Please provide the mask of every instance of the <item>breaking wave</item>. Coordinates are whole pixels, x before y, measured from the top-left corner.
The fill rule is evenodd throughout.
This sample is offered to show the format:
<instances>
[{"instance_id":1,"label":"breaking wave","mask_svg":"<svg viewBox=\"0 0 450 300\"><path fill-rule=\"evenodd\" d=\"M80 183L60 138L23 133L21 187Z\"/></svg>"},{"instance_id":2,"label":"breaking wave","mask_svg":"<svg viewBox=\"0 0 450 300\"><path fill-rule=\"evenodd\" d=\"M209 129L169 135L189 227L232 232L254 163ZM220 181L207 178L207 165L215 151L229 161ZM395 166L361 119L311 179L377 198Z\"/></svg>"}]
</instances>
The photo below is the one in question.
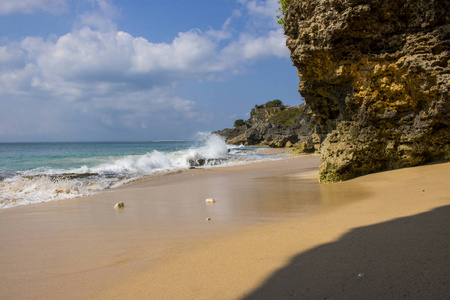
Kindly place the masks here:
<instances>
[{"instance_id":1,"label":"breaking wave","mask_svg":"<svg viewBox=\"0 0 450 300\"><path fill-rule=\"evenodd\" d=\"M271 158L266 155L258 154L258 148L226 145L224 139L218 135L202 134L202 141L185 149L172 151L156 150L141 155L128 155L104 157L100 159L96 158L97 164L93 165L82 164L84 160L79 158L78 167L72 168L57 168L41 167L24 171L0 173L0 208L7 208L16 206L78 197L92 194L99 191L120 186L128 182L150 175L168 172L185 170L191 168L208 168L217 166L241 164L263 159Z\"/></svg>"}]
</instances>

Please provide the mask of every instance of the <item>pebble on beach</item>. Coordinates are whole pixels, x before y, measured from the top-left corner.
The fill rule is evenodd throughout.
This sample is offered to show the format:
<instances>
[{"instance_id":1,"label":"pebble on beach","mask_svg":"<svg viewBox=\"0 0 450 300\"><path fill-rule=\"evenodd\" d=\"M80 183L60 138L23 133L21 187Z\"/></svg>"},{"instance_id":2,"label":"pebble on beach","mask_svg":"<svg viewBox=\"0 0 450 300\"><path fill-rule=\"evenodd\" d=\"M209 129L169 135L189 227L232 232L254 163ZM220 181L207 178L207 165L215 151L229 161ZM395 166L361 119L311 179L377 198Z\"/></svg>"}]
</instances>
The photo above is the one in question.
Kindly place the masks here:
<instances>
[{"instance_id":1,"label":"pebble on beach","mask_svg":"<svg viewBox=\"0 0 450 300\"><path fill-rule=\"evenodd\" d=\"M124 203L122 202L117 203L114 207L116 209L123 209L124 207Z\"/></svg>"},{"instance_id":2,"label":"pebble on beach","mask_svg":"<svg viewBox=\"0 0 450 300\"><path fill-rule=\"evenodd\" d=\"M215 199L211 198L208 198L204 201L207 203L215 203L216 202Z\"/></svg>"},{"instance_id":3,"label":"pebble on beach","mask_svg":"<svg viewBox=\"0 0 450 300\"><path fill-rule=\"evenodd\" d=\"M207 219L206 217L206 221L210 221L211 219L209 216Z\"/></svg>"}]
</instances>

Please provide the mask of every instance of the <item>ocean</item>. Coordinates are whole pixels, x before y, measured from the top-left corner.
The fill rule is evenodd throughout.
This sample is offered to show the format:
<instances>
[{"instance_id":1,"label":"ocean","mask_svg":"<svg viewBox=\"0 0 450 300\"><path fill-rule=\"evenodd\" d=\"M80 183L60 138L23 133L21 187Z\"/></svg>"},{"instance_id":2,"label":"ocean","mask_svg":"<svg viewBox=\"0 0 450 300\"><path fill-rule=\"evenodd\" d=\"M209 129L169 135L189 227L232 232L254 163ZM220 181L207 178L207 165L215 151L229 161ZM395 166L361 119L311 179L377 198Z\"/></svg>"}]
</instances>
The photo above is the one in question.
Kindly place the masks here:
<instances>
[{"instance_id":1,"label":"ocean","mask_svg":"<svg viewBox=\"0 0 450 300\"><path fill-rule=\"evenodd\" d=\"M198 140L192 141L115 142L75 143L0 143L0 209L10 208L15 206L87 196L106 189L116 188L124 184L143 177L166 173L186 170L190 168L207 168L248 163L266 159L277 159L280 155L271 155L258 153L265 148L227 145L220 136L208 134L202 134Z\"/></svg>"}]
</instances>

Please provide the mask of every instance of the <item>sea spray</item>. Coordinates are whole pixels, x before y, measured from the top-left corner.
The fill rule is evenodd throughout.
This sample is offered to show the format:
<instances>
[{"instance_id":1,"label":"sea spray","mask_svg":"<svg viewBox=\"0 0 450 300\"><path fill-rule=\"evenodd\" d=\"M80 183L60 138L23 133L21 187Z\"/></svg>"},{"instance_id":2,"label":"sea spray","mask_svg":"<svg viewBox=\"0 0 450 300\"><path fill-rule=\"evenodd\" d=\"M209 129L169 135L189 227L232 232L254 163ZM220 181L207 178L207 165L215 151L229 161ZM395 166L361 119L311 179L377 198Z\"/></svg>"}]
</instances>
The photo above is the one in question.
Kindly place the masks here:
<instances>
[{"instance_id":1,"label":"sea spray","mask_svg":"<svg viewBox=\"0 0 450 300\"><path fill-rule=\"evenodd\" d=\"M81 168L79 170L95 173L104 174L150 174L158 171L165 170L169 170L173 168L172 163L168 156L154 149L151 153L147 153L143 155L131 155L116 159L110 163L102 164L98 166L90 168L84 166ZM78 170L73 170L77 172Z\"/></svg>"},{"instance_id":2,"label":"sea spray","mask_svg":"<svg viewBox=\"0 0 450 300\"><path fill-rule=\"evenodd\" d=\"M202 145L198 147L189 149L186 151L182 151L174 153L170 156L175 166L182 168L187 168L195 166L211 166L220 164L228 159L228 148L223 137L214 134L210 134L205 137Z\"/></svg>"},{"instance_id":3,"label":"sea spray","mask_svg":"<svg viewBox=\"0 0 450 300\"><path fill-rule=\"evenodd\" d=\"M126 183L145 176L189 169L193 167L200 168L208 168L221 165L230 165L241 164L264 159L274 159L278 156L258 154L259 148L227 145L222 137L205 133L197 134L196 140L187 142L175 141L135 143L60 143L0 144L0 151L9 155L3 157L0 166L0 208L7 208L15 206L57 200L73 198L92 194L105 189L115 188Z\"/></svg>"}]
</instances>

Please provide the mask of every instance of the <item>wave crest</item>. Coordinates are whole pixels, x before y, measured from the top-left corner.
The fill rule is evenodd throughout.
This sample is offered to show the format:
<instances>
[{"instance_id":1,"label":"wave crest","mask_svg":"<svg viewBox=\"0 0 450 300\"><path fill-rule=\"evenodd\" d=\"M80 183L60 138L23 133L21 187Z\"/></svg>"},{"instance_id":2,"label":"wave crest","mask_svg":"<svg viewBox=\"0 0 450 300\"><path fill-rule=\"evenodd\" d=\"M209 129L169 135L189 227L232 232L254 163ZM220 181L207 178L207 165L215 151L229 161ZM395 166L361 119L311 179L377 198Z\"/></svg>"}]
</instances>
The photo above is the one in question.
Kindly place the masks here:
<instances>
[{"instance_id":1,"label":"wave crest","mask_svg":"<svg viewBox=\"0 0 450 300\"><path fill-rule=\"evenodd\" d=\"M73 198L92 194L97 191L115 187L144 176L164 172L183 170L194 167L206 168L224 164L231 165L261 159L255 152L255 150L241 146L227 146L224 139L219 135L199 133L200 140L193 146L184 150L173 151L169 150L153 151L145 154L116 157L102 158L103 163L93 166L82 165L74 169L52 169L45 167L14 174L3 173L2 181L0 181L0 208L4 208L34 203Z\"/></svg>"}]
</instances>

